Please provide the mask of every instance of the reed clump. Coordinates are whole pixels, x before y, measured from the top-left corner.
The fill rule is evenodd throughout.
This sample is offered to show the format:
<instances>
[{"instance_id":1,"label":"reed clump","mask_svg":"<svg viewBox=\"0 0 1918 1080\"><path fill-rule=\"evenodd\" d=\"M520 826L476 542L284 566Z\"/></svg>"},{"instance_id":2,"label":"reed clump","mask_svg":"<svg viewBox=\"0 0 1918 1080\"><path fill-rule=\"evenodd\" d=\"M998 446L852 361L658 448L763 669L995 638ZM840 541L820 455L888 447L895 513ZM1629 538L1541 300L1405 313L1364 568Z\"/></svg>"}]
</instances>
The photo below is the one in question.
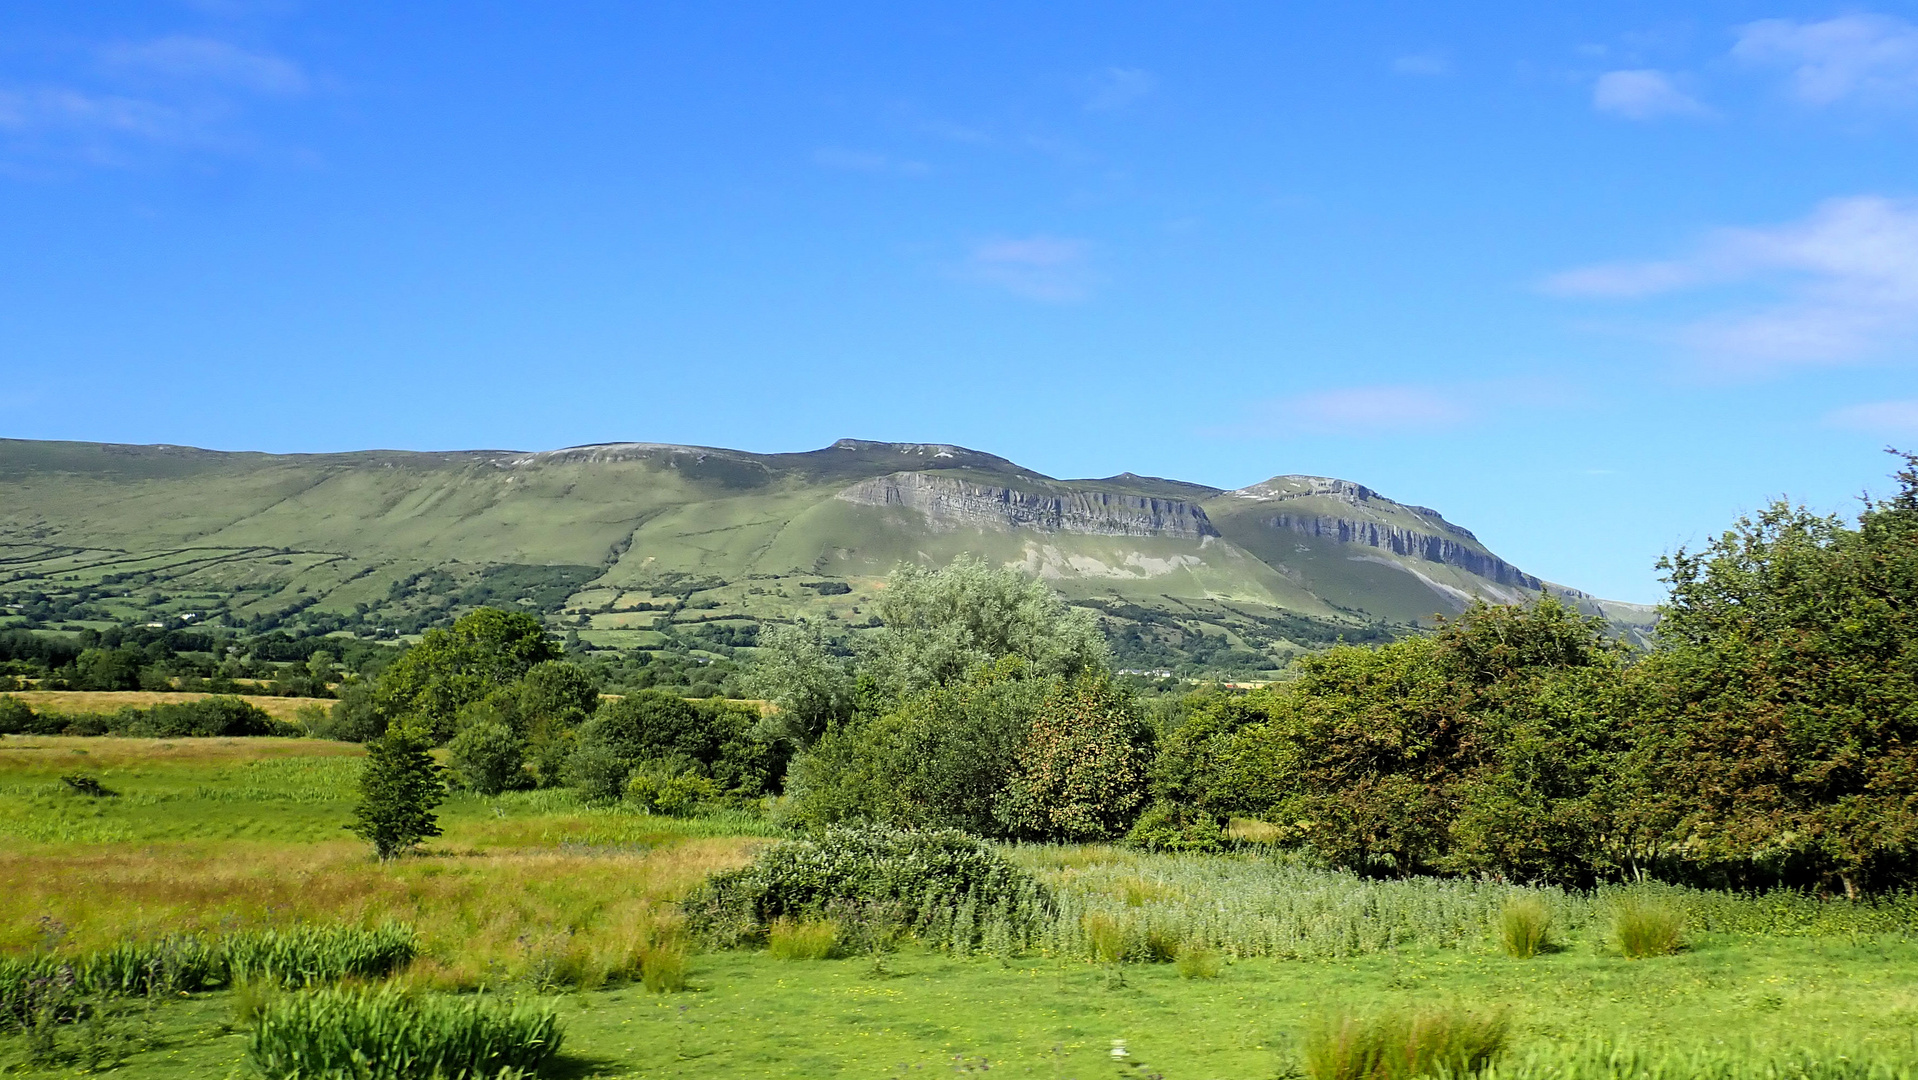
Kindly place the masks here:
<instances>
[{"instance_id":1,"label":"reed clump","mask_svg":"<svg viewBox=\"0 0 1918 1080\"><path fill-rule=\"evenodd\" d=\"M1506 902L1499 912L1496 928L1499 945L1506 954L1515 958L1531 958L1551 949L1552 913L1550 908L1540 896L1515 896Z\"/></svg>"},{"instance_id":2,"label":"reed clump","mask_svg":"<svg viewBox=\"0 0 1918 1080\"><path fill-rule=\"evenodd\" d=\"M1615 902L1612 909L1610 932L1612 942L1625 957L1635 959L1671 955L1686 947L1684 916L1675 908L1663 903L1627 895Z\"/></svg>"},{"instance_id":3,"label":"reed clump","mask_svg":"<svg viewBox=\"0 0 1918 1080\"><path fill-rule=\"evenodd\" d=\"M1309 1080L1401 1080L1424 1076L1460 1077L1482 1074L1505 1049L1511 1027L1505 1015L1455 1008L1434 1008L1415 1012L1394 1012L1365 1016L1342 1014L1324 1017L1308 1031L1304 1044L1304 1071Z\"/></svg>"},{"instance_id":4,"label":"reed clump","mask_svg":"<svg viewBox=\"0 0 1918 1080\"><path fill-rule=\"evenodd\" d=\"M281 997L264 1005L247 1047L251 1063L269 1080L345 1077L361 1080L467 1080L529 1076L559 1050L564 1030L551 1002L511 1001L483 994L457 998L438 995L413 995L390 988L329 988Z\"/></svg>"}]
</instances>

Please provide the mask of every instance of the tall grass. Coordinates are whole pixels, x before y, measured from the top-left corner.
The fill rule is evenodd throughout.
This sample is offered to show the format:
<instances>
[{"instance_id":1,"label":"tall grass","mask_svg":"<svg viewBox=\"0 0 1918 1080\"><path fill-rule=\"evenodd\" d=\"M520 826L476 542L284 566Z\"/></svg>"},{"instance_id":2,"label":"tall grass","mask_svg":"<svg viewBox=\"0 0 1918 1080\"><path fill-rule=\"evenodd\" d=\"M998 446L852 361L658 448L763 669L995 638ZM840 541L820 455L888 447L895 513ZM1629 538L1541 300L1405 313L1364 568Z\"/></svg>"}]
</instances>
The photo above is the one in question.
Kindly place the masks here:
<instances>
[{"instance_id":1,"label":"tall grass","mask_svg":"<svg viewBox=\"0 0 1918 1080\"><path fill-rule=\"evenodd\" d=\"M1650 1049L1597 1041L1568 1042L1539 1040L1492 1063L1482 1072L1482 1080L1907 1080L1912 1074L1910 1063L1835 1049L1800 1048L1787 1051L1767 1051L1741 1045Z\"/></svg>"},{"instance_id":2,"label":"tall grass","mask_svg":"<svg viewBox=\"0 0 1918 1080\"><path fill-rule=\"evenodd\" d=\"M1638 897L1625 896L1615 901L1611 913L1610 937L1613 943L1624 956L1632 959L1670 955L1685 947L1683 916L1670 905Z\"/></svg>"},{"instance_id":3,"label":"tall grass","mask_svg":"<svg viewBox=\"0 0 1918 1080\"><path fill-rule=\"evenodd\" d=\"M1549 948L1552 917L1550 908L1541 896L1516 896L1507 900L1499 912L1496 929L1500 946L1507 955L1521 959L1535 957Z\"/></svg>"},{"instance_id":4,"label":"tall grass","mask_svg":"<svg viewBox=\"0 0 1918 1080\"><path fill-rule=\"evenodd\" d=\"M821 960L830 956L839 939L840 931L837 924L831 920L782 917L774 921L768 932L768 950L771 955L784 960Z\"/></svg>"},{"instance_id":5,"label":"tall grass","mask_svg":"<svg viewBox=\"0 0 1918 1080\"><path fill-rule=\"evenodd\" d=\"M1200 944L1233 958L1336 959L1406 948L1484 948L1489 926L1495 945L1503 950L1507 929L1518 935L1513 944L1539 950L1567 937L1596 942L1610 934L1619 907L1659 908L1674 913L1683 929L1754 936L1841 937L1876 934L1909 936L1918 925L1918 897L1904 893L1854 904L1783 891L1744 895L1649 883L1604 887L1588 892L1511 885L1481 880L1426 878L1381 881L1261 855L1148 854L1108 847L1006 847L1008 857L1032 870L1053 896L1053 917L1030 938L1032 948L1047 955L1094 959L1114 952L1114 935L1125 938L1118 951L1131 961L1153 958L1153 940Z\"/></svg>"},{"instance_id":6,"label":"tall grass","mask_svg":"<svg viewBox=\"0 0 1918 1080\"><path fill-rule=\"evenodd\" d=\"M149 942L126 942L106 950L74 956L52 954L0 959L0 1026L23 1026L47 1010L52 999L75 1000L90 996L125 996L201 990L246 982L302 987L347 977L381 977L402 968L418 954L418 939L411 926L391 922L375 928L311 927L243 933L218 938L190 935L172 936Z\"/></svg>"},{"instance_id":7,"label":"tall grass","mask_svg":"<svg viewBox=\"0 0 1918 1080\"><path fill-rule=\"evenodd\" d=\"M528 1076L558 1051L564 1031L551 1003L512 1002L481 994L458 999L434 995L414 996L393 989L331 988L281 997L263 1007L247 1047L250 1061L269 1080L333 1080L458 1080Z\"/></svg>"},{"instance_id":8,"label":"tall grass","mask_svg":"<svg viewBox=\"0 0 1918 1080\"><path fill-rule=\"evenodd\" d=\"M1308 1030L1304 1044L1304 1066L1308 1080L1396 1080L1424 1076L1460 1077L1482 1073L1503 1050L1509 1037L1509 1021L1501 1014L1441 1008L1409 1013L1388 1013L1367 1017L1337 1015L1323 1018Z\"/></svg>"}]
</instances>

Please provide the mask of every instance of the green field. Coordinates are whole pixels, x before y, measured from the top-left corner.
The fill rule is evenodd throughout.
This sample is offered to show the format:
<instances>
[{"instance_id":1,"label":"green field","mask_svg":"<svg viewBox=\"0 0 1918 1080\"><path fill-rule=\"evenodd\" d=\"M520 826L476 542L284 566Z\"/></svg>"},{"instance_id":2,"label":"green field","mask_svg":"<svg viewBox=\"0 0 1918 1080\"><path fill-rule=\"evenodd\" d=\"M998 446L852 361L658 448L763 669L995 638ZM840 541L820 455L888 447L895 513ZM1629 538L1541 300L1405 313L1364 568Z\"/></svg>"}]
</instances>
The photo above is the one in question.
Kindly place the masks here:
<instances>
[{"instance_id":1,"label":"green field","mask_svg":"<svg viewBox=\"0 0 1918 1080\"><path fill-rule=\"evenodd\" d=\"M1047 1077L1119 1076L1109 1049L1123 1038L1133 1061L1166 1078L1264 1078L1296 1072L1304 1032L1327 1013L1448 1004L1506 1011L1515 1033L1499 1068L1509 1075L1754 1075L1796 1061L1778 1075L1903 1075L1918 1068L1918 942L1910 897L1850 905L1783 894L1748 899L1658 886L1581 895L1454 880L1369 881L1292 865L1270 855L1149 856L1112 848L1036 846L1007 850L1057 891L1060 915L1028 953L958 956L906 944L890 956L789 962L754 949L695 954L687 993L654 994L629 981L635 944L676 921L675 900L710 871L743 863L773 830L749 818L672 819L581 805L565 791L453 798L442 810L446 833L425 854L381 865L340 829L351 806L359 747L292 740L148 740L9 737L0 742L0 948L17 957L44 950L73 954L185 929L214 934L297 923L366 925L397 917L419 928L425 952L399 979L422 990L558 996L568 1027L557 1076L881 1076L981 1069ZM247 1075L242 995L218 992L126 1005L105 1036L121 1077ZM1606 941L1609 905L1630 892L1685 912L1690 947L1676 956L1624 960ZM1490 928L1512 895L1539 895L1556 913L1560 948L1524 961L1500 953ZM1133 947L1156 930L1216 946L1225 961L1217 979L1189 979ZM1084 929L1097 917L1123 929L1131 961L1095 962ZM58 777L90 774L117 796L76 795ZM19 1064L27 1049L19 1037L0 1038L0 1057ZM1596 1055L1637 1065L1592 1071Z\"/></svg>"}]
</instances>

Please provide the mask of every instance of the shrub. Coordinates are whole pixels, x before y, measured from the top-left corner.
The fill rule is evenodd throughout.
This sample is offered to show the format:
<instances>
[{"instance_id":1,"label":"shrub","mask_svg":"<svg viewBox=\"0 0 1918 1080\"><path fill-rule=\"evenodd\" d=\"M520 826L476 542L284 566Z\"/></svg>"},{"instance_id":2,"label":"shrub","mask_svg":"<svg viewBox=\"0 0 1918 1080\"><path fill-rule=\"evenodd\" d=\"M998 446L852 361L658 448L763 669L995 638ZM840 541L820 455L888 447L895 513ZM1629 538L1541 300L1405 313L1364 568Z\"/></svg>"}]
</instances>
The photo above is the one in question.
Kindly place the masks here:
<instances>
[{"instance_id":1,"label":"shrub","mask_svg":"<svg viewBox=\"0 0 1918 1080\"><path fill-rule=\"evenodd\" d=\"M1199 944L1187 943L1179 946L1174 960L1176 968L1181 977L1187 979L1212 979L1220 976L1222 965L1220 954L1214 949Z\"/></svg>"},{"instance_id":2,"label":"shrub","mask_svg":"<svg viewBox=\"0 0 1918 1080\"><path fill-rule=\"evenodd\" d=\"M9 734L42 734L37 729L37 715L27 703L12 695L0 695L0 735Z\"/></svg>"},{"instance_id":3,"label":"shrub","mask_svg":"<svg viewBox=\"0 0 1918 1080\"><path fill-rule=\"evenodd\" d=\"M1325 1018L1308 1031L1304 1044L1305 1073L1309 1080L1396 1080L1421 1076L1456 1077L1481 1073L1503 1050L1509 1034L1509 1023L1503 1014L1487 1014L1455 1009L1434 1009L1416 1013L1391 1013L1365 1018L1342 1015Z\"/></svg>"},{"instance_id":4,"label":"shrub","mask_svg":"<svg viewBox=\"0 0 1918 1080\"><path fill-rule=\"evenodd\" d=\"M728 946L763 937L777 918L831 918L845 912L880 912L901 930L934 944L965 952L982 940L988 928L1010 947L1021 947L1043 924L1051 908L1051 898L1032 877L977 840L957 831L836 827L817 838L785 842L763 850L750 866L714 875L683 902L691 929L708 940Z\"/></svg>"},{"instance_id":5,"label":"shrub","mask_svg":"<svg viewBox=\"0 0 1918 1080\"><path fill-rule=\"evenodd\" d=\"M1500 910L1497 921L1497 933L1500 946L1507 955L1517 958L1531 958L1550 948L1551 910L1539 896L1519 896L1508 900Z\"/></svg>"},{"instance_id":6,"label":"shrub","mask_svg":"<svg viewBox=\"0 0 1918 1080\"><path fill-rule=\"evenodd\" d=\"M247 1048L252 1063L270 1080L350 1076L355 1080L448 1080L516 1075L535 1071L559 1049L563 1029L551 1003L514 1003L480 994L463 1000L436 996L412 997L392 989L327 989L283 997L264 1006Z\"/></svg>"},{"instance_id":7,"label":"shrub","mask_svg":"<svg viewBox=\"0 0 1918 1080\"><path fill-rule=\"evenodd\" d=\"M596 802L613 802L620 798L631 770L629 763L604 744L582 742L574 748L566 759L562 774L566 783L578 790L583 798Z\"/></svg>"},{"instance_id":8,"label":"shrub","mask_svg":"<svg viewBox=\"0 0 1918 1080\"><path fill-rule=\"evenodd\" d=\"M719 787L712 779L690 772L673 774L652 770L640 770L632 775L626 785L626 799L649 812L673 816L690 816L703 804L720 797Z\"/></svg>"},{"instance_id":9,"label":"shrub","mask_svg":"<svg viewBox=\"0 0 1918 1080\"><path fill-rule=\"evenodd\" d=\"M829 957L838 941L839 931L837 924L830 920L817 919L797 920L787 916L774 921L768 933L768 950L775 957L786 960L817 960Z\"/></svg>"},{"instance_id":10,"label":"shrub","mask_svg":"<svg viewBox=\"0 0 1918 1080\"><path fill-rule=\"evenodd\" d=\"M290 726L281 724L260 708L236 696L218 695L189 702L156 704L145 710L129 709L115 716L111 726L113 733L129 736L165 738L192 737L240 737L297 733Z\"/></svg>"},{"instance_id":11,"label":"shrub","mask_svg":"<svg viewBox=\"0 0 1918 1080\"><path fill-rule=\"evenodd\" d=\"M1214 816L1188 806L1162 801L1149 805L1133 825L1126 837L1127 843L1148 851L1215 853L1224 850L1227 833Z\"/></svg>"},{"instance_id":12,"label":"shrub","mask_svg":"<svg viewBox=\"0 0 1918 1080\"><path fill-rule=\"evenodd\" d=\"M482 795L492 797L503 791L521 786L525 777L523 740L508 726L499 720L489 719L472 724L460 732L450 744L448 761L452 772L465 786Z\"/></svg>"},{"instance_id":13,"label":"shrub","mask_svg":"<svg viewBox=\"0 0 1918 1080\"><path fill-rule=\"evenodd\" d=\"M1611 940L1622 954L1633 959L1674 954L1685 947L1683 917L1677 910L1664 904L1632 897L1623 897L1614 904L1611 914Z\"/></svg>"}]
</instances>

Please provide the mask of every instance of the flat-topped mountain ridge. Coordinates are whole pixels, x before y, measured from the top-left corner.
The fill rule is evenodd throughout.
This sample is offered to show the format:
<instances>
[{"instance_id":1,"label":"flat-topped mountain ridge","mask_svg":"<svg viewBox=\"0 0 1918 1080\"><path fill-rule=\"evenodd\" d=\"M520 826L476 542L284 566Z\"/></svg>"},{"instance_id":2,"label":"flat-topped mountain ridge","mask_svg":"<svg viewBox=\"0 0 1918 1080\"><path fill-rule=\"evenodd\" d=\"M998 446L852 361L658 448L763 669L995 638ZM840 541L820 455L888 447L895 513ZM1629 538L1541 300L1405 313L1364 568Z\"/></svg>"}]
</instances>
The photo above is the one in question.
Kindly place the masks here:
<instances>
[{"instance_id":1,"label":"flat-topped mountain ridge","mask_svg":"<svg viewBox=\"0 0 1918 1080\"><path fill-rule=\"evenodd\" d=\"M705 623L835 616L857 626L882 578L903 560L940 565L963 553L1028 570L1139 638L1142 657L1174 626L1187 645L1215 631L1230 650L1272 656L1362 627L1412 626L1480 599L1508 603L1553 590L1625 626L1648 625L1651 613L1549 584L1509 563L1433 509L1397 502L1351 480L1285 474L1236 490L1133 474L1058 480L991 454L950 444L842 440L819 450L774 454L649 442L600 443L553 450L369 451L285 455L178 447L0 439L0 587L16 597L53 584L136 580L167 596L154 611L197 605L200 618L404 633L475 602L518 603L608 645L668 641L695 610Z\"/></svg>"}]
</instances>

